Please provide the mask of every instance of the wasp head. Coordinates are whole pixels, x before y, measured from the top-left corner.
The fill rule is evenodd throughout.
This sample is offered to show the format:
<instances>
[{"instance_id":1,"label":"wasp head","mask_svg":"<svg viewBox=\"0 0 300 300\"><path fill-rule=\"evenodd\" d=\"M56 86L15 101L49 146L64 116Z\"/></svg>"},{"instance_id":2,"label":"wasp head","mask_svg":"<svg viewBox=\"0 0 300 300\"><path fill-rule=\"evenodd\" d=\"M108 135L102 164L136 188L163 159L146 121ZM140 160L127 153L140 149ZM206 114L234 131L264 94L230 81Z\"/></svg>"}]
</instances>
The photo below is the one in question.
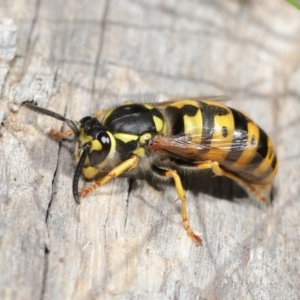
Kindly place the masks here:
<instances>
[{"instance_id":1,"label":"wasp head","mask_svg":"<svg viewBox=\"0 0 300 300\"><path fill-rule=\"evenodd\" d=\"M85 147L89 147L88 160L88 165L92 167L96 167L98 168L105 165L106 159L114 152L114 148L115 143L113 135L108 131L106 127L101 124L96 118L88 116L80 120L78 141L79 143L79 149L83 149ZM89 179L90 176L84 176Z\"/></svg>"},{"instance_id":2,"label":"wasp head","mask_svg":"<svg viewBox=\"0 0 300 300\"><path fill-rule=\"evenodd\" d=\"M78 153L79 161L77 165L73 180L73 192L74 198L77 203L81 203L80 202L78 191L78 184L81 173L87 179L93 179L98 173L100 168L106 165L115 152L116 145L115 140L112 134L108 131L106 127L101 124L96 118L89 116L80 120L78 128L79 133L77 138L78 142Z\"/></svg>"}]
</instances>

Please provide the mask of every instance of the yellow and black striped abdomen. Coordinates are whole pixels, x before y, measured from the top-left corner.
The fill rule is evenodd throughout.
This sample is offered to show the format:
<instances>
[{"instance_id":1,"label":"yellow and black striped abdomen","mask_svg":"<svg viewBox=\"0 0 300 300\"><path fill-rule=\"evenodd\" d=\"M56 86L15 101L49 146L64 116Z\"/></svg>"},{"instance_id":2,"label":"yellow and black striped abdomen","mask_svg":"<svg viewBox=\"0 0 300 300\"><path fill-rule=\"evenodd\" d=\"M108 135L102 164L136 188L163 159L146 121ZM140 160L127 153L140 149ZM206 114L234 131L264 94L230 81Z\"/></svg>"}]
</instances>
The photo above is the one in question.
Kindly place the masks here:
<instances>
[{"instance_id":1,"label":"yellow and black striped abdomen","mask_svg":"<svg viewBox=\"0 0 300 300\"><path fill-rule=\"evenodd\" d=\"M176 152L176 157L182 159L192 162L211 161L215 161L226 170L233 173L249 182L256 184L268 184L272 182L277 170L277 161L272 142L265 132L249 118L242 113L219 103L220 102L206 101L183 100L171 103L165 109L166 114L169 121L170 131L171 136L180 137L185 136L188 141L185 146L187 154L183 154L183 152ZM178 155L178 153L182 153L182 157Z\"/></svg>"}]
</instances>

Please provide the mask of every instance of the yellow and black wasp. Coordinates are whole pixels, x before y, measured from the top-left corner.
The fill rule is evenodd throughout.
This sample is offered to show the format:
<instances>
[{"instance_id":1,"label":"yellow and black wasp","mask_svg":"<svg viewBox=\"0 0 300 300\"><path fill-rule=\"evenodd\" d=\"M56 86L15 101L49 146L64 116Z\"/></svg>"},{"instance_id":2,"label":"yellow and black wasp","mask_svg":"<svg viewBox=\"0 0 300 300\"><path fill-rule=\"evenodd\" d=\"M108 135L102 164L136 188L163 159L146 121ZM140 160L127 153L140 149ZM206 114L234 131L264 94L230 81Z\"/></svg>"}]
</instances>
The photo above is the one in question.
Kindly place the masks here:
<instances>
[{"instance_id":1,"label":"yellow and black wasp","mask_svg":"<svg viewBox=\"0 0 300 300\"><path fill-rule=\"evenodd\" d=\"M61 132L52 129L49 134L59 139L74 135L76 142L75 156L78 163L73 180L73 193L75 201L79 204L80 198L88 195L102 185L119 176L133 176L145 177L150 175L159 180L173 179L178 197L181 201L181 209L183 225L188 234L198 243L202 242L201 238L193 232L187 217L185 192L178 171L196 172L210 168L215 175L228 177L241 184L251 191L263 202L267 200L264 195L260 193L260 188L267 188L271 186L278 167L277 161L272 142L264 131L243 113L217 102L212 98L207 99L195 98L196 99L172 100L159 103L145 104L129 102L111 109L98 110L94 115L85 117L78 122L70 120L61 115L28 102L24 104L29 109L65 122L70 127L71 131ZM84 178L95 182L78 192L78 184L81 173ZM106 175L102 176L104 170Z\"/></svg>"}]
</instances>

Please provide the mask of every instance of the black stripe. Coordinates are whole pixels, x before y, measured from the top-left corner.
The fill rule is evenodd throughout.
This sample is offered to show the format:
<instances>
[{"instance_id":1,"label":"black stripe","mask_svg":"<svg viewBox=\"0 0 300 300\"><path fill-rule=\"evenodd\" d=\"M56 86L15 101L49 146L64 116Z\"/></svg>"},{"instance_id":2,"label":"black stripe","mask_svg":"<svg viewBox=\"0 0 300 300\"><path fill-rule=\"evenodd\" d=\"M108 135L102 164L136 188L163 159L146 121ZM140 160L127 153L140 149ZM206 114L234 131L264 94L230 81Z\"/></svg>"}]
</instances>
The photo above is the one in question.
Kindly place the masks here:
<instances>
[{"instance_id":1,"label":"black stripe","mask_svg":"<svg viewBox=\"0 0 300 300\"><path fill-rule=\"evenodd\" d=\"M184 105L180 110L182 114L182 115L186 115L192 117L194 117L197 113L197 112L199 109L199 107L192 105Z\"/></svg>"},{"instance_id":2,"label":"black stripe","mask_svg":"<svg viewBox=\"0 0 300 300\"><path fill-rule=\"evenodd\" d=\"M173 135L182 135L184 132L184 126L183 117L181 112L179 108L171 106L167 106L165 110L168 116L169 121L171 126L172 134Z\"/></svg>"},{"instance_id":3,"label":"black stripe","mask_svg":"<svg viewBox=\"0 0 300 300\"><path fill-rule=\"evenodd\" d=\"M207 104L203 102L199 102L202 114L202 144L205 144L206 147L210 145L211 144L211 140L214 133L215 123L214 124L214 119L216 115L222 116L230 114L229 113L229 111L225 108L218 106Z\"/></svg>"},{"instance_id":4,"label":"black stripe","mask_svg":"<svg viewBox=\"0 0 300 300\"><path fill-rule=\"evenodd\" d=\"M271 168L268 168L264 173L257 175L252 175L251 172L245 170L236 172L236 173L239 177L244 179L249 182L255 184L261 184L262 180L268 177L273 171Z\"/></svg>"},{"instance_id":5,"label":"black stripe","mask_svg":"<svg viewBox=\"0 0 300 300\"><path fill-rule=\"evenodd\" d=\"M262 179L267 178L275 169L277 165L277 158L275 154L274 155L274 156L269 168L263 173L258 176L257 177L257 178ZM262 156L260 155L262 154L257 154L258 157L260 157L260 163L255 165L254 164L255 168L253 168L253 172L257 167L259 167L263 160ZM272 151L270 154L272 155Z\"/></svg>"},{"instance_id":6,"label":"black stripe","mask_svg":"<svg viewBox=\"0 0 300 300\"><path fill-rule=\"evenodd\" d=\"M265 158L268 152L268 137L264 131L260 128L259 129L259 142L257 152L260 154L262 158Z\"/></svg>"},{"instance_id":7,"label":"black stripe","mask_svg":"<svg viewBox=\"0 0 300 300\"><path fill-rule=\"evenodd\" d=\"M234 127L233 138L231 148L231 150L227 156L226 159L228 161L234 162L238 160L242 154L248 142L248 122L250 121L245 115L238 111L234 109L230 108L234 121Z\"/></svg>"},{"instance_id":8,"label":"black stripe","mask_svg":"<svg viewBox=\"0 0 300 300\"><path fill-rule=\"evenodd\" d=\"M251 161L250 160L249 164L245 170L245 171L250 172L252 173L254 170L258 168L263 161L266 156L268 152L268 138L265 132L260 128L258 128L259 130L259 138L257 150L255 155Z\"/></svg>"},{"instance_id":9,"label":"black stripe","mask_svg":"<svg viewBox=\"0 0 300 300\"><path fill-rule=\"evenodd\" d=\"M274 157L272 161L271 166L273 170L276 168L277 164L277 158L275 154Z\"/></svg>"},{"instance_id":10,"label":"black stripe","mask_svg":"<svg viewBox=\"0 0 300 300\"><path fill-rule=\"evenodd\" d=\"M183 135L186 129L184 126L184 116L195 117L199 109L199 107L198 106L190 105L185 105L181 108L177 108L177 107L170 106L166 108L166 113L168 114L170 122L171 122L172 132L173 135Z\"/></svg>"},{"instance_id":11,"label":"black stripe","mask_svg":"<svg viewBox=\"0 0 300 300\"><path fill-rule=\"evenodd\" d=\"M263 173L259 175L259 178L263 179L268 177L268 176L272 174L275 169L277 165L277 158L275 154L274 155L274 156L271 163L269 168ZM272 150L270 154L271 156L272 154Z\"/></svg>"}]
</instances>

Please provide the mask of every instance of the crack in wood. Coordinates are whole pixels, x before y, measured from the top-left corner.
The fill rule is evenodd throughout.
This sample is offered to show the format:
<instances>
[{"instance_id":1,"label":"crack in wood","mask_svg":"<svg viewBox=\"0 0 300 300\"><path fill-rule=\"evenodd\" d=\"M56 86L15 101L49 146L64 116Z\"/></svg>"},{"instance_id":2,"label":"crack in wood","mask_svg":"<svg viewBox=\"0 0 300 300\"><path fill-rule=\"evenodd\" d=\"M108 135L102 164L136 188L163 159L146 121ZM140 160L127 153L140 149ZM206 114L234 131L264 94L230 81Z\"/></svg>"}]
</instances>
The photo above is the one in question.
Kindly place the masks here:
<instances>
[{"instance_id":1,"label":"crack in wood","mask_svg":"<svg viewBox=\"0 0 300 300\"><path fill-rule=\"evenodd\" d=\"M53 175L52 184L52 191L49 203L48 204L45 220L46 225L47 224L53 199L54 197L54 189L55 181L58 169L59 164L59 160L60 154L62 147L62 142L59 142L59 146L57 160L56 167Z\"/></svg>"},{"instance_id":2,"label":"crack in wood","mask_svg":"<svg viewBox=\"0 0 300 300\"><path fill-rule=\"evenodd\" d=\"M48 273L49 256L49 252L50 252L47 246L45 244L44 253L44 266L43 273L42 286L41 291L40 300L44 299L45 294L46 290L47 277Z\"/></svg>"},{"instance_id":3,"label":"crack in wood","mask_svg":"<svg viewBox=\"0 0 300 300\"><path fill-rule=\"evenodd\" d=\"M126 209L124 224L124 229L126 228L127 224L128 214L129 198L132 190L133 184L133 178L129 178L128 181L128 187L127 196L125 202L126 200L126 204L125 211Z\"/></svg>"},{"instance_id":4,"label":"crack in wood","mask_svg":"<svg viewBox=\"0 0 300 300\"><path fill-rule=\"evenodd\" d=\"M103 46L104 42L104 38L106 23L108 12L109 5L109 1L107 0L106 1L104 7L103 15L102 20L100 23L101 32L100 37L99 44L99 48L98 46L95 62L95 66L93 74L93 78L91 95L94 96L95 92L95 83L97 76L97 71L101 55L102 55Z\"/></svg>"}]
</instances>

